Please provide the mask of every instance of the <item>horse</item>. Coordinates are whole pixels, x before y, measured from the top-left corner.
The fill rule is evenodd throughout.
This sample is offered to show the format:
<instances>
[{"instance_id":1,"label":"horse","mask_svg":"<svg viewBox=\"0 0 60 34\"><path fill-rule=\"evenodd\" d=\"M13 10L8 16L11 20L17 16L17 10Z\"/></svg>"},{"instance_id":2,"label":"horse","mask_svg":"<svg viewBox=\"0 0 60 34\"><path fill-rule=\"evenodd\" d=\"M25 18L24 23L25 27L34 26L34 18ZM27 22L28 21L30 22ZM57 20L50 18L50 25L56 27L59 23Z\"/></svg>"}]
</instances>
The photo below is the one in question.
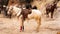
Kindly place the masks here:
<instances>
[{"instance_id":1,"label":"horse","mask_svg":"<svg viewBox=\"0 0 60 34\"><path fill-rule=\"evenodd\" d=\"M26 9L26 8L19 9L17 10L17 7L15 6L15 9L13 5L11 10L8 11L8 13L11 13L12 12L12 13L15 13L18 19L19 19L20 16L21 16L21 20L22 22L20 22L21 23L21 26L20 26L20 31L24 31L24 22L27 19L27 21L31 19L35 19L37 22L38 25L36 29L37 32L39 31L39 28L41 24L41 12L39 10L36 10L36 9ZM19 13L19 15L17 16L17 14ZM16 10L16 12L14 12ZM18 13L16 13L17 11ZM28 8L28 7L27 8ZM22 15L22 16L21 16Z\"/></svg>"},{"instance_id":2,"label":"horse","mask_svg":"<svg viewBox=\"0 0 60 34\"><path fill-rule=\"evenodd\" d=\"M8 7L8 12L7 13L8 13L7 17L11 18L12 17L12 14L10 14L8 12L10 12L10 10L12 10L13 6L15 6L14 9L17 8L16 5L18 5L19 4L19 1L18 0L9 0L7 8ZM13 11L14 14L14 11ZM11 13L12 13L12 12Z\"/></svg>"},{"instance_id":3,"label":"horse","mask_svg":"<svg viewBox=\"0 0 60 34\"><path fill-rule=\"evenodd\" d=\"M41 24L41 16L42 14L39 10L35 9L34 9L36 7L32 7L34 8L32 9L31 8L30 6L26 6L26 9L22 9L22 11L20 15L18 16L22 15L22 23L20 24L22 24L20 28L20 31L24 31L24 21L26 20L35 19L36 20L38 25L36 29L37 33L39 30L39 28Z\"/></svg>"},{"instance_id":4,"label":"horse","mask_svg":"<svg viewBox=\"0 0 60 34\"><path fill-rule=\"evenodd\" d=\"M11 5L9 8L7 13L9 18L12 18L12 16L18 16L21 12L21 8L17 7L17 3L16 5Z\"/></svg>"},{"instance_id":5,"label":"horse","mask_svg":"<svg viewBox=\"0 0 60 34\"><path fill-rule=\"evenodd\" d=\"M49 16L50 11L51 13L51 18L53 18L54 9L56 8L56 4L52 5L48 5L46 8L46 12L48 18Z\"/></svg>"},{"instance_id":6,"label":"horse","mask_svg":"<svg viewBox=\"0 0 60 34\"><path fill-rule=\"evenodd\" d=\"M46 9L46 14L48 18L49 16L50 11L51 13L51 19L52 17L53 19L54 9L57 9L57 2L60 0L56 0L51 4L47 4Z\"/></svg>"}]
</instances>

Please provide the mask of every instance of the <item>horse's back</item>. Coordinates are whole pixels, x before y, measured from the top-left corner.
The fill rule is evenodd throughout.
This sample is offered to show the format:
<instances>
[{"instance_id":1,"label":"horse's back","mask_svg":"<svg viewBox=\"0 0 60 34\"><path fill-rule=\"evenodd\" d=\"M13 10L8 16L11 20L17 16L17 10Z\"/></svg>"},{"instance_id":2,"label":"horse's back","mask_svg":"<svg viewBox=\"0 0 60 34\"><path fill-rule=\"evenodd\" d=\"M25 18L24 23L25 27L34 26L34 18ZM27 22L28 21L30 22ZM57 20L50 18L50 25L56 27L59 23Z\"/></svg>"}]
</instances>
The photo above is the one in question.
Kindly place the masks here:
<instances>
[{"instance_id":1,"label":"horse's back","mask_svg":"<svg viewBox=\"0 0 60 34\"><path fill-rule=\"evenodd\" d=\"M21 12L21 8L19 8L13 5L12 4L9 8L8 13L9 11L12 12L14 16L16 14L18 16L19 16ZM12 10L13 11L11 11L11 10Z\"/></svg>"},{"instance_id":2,"label":"horse's back","mask_svg":"<svg viewBox=\"0 0 60 34\"><path fill-rule=\"evenodd\" d=\"M32 13L28 15L28 18L40 18L42 14L41 11L33 9L32 8Z\"/></svg>"},{"instance_id":3,"label":"horse's back","mask_svg":"<svg viewBox=\"0 0 60 34\"><path fill-rule=\"evenodd\" d=\"M40 10L33 9L32 12L33 13L38 14L36 15L41 15L42 14Z\"/></svg>"}]
</instances>

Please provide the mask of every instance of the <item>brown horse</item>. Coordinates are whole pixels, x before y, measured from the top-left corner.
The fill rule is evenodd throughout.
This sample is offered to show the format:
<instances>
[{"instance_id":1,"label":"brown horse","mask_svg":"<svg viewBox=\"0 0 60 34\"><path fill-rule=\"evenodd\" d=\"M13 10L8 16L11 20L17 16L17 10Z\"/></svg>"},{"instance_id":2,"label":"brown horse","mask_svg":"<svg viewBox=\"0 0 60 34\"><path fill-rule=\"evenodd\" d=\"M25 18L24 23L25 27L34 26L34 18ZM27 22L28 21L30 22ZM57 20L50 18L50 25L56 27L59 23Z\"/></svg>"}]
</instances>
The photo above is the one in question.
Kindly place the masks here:
<instances>
[{"instance_id":1,"label":"brown horse","mask_svg":"<svg viewBox=\"0 0 60 34\"><path fill-rule=\"evenodd\" d=\"M53 0L55 1L51 4L47 4L46 9L46 13L49 18L49 14L51 11L51 18L53 18L54 10L55 9L57 9L57 4L59 0Z\"/></svg>"}]
</instances>

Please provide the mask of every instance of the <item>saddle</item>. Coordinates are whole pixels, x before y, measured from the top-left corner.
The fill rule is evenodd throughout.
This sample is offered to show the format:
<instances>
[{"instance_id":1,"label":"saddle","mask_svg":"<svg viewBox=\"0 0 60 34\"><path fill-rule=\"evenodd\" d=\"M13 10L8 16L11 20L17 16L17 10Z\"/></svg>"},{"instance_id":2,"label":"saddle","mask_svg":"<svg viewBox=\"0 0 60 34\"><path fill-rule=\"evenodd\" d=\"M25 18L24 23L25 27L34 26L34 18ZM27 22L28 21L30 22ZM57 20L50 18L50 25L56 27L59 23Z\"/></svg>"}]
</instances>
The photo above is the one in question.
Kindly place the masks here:
<instances>
[{"instance_id":1,"label":"saddle","mask_svg":"<svg viewBox=\"0 0 60 34\"><path fill-rule=\"evenodd\" d=\"M27 18L28 18L28 14L31 14L32 11L28 9L22 9L22 12L21 13L24 19Z\"/></svg>"}]
</instances>

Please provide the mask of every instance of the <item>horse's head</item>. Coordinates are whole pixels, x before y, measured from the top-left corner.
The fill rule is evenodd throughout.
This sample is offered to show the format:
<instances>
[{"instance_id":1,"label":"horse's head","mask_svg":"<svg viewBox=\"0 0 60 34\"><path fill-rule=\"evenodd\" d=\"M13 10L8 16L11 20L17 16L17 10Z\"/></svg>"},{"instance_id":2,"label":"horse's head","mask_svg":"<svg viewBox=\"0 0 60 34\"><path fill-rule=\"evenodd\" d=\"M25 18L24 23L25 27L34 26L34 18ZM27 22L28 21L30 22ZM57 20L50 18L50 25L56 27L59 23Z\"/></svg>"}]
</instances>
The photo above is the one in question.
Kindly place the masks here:
<instances>
[{"instance_id":1,"label":"horse's head","mask_svg":"<svg viewBox=\"0 0 60 34\"><path fill-rule=\"evenodd\" d=\"M12 16L19 16L21 12L21 8L20 8L15 5L14 6L10 6L8 12L8 14L12 14Z\"/></svg>"},{"instance_id":2,"label":"horse's head","mask_svg":"<svg viewBox=\"0 0 60 34\"><path fill-rule=\"evenodd\" d=\"M8 13L8 15L12 14L13 7L11 5L8 9L7 15Z\"/></svg>"}]
</instances>

